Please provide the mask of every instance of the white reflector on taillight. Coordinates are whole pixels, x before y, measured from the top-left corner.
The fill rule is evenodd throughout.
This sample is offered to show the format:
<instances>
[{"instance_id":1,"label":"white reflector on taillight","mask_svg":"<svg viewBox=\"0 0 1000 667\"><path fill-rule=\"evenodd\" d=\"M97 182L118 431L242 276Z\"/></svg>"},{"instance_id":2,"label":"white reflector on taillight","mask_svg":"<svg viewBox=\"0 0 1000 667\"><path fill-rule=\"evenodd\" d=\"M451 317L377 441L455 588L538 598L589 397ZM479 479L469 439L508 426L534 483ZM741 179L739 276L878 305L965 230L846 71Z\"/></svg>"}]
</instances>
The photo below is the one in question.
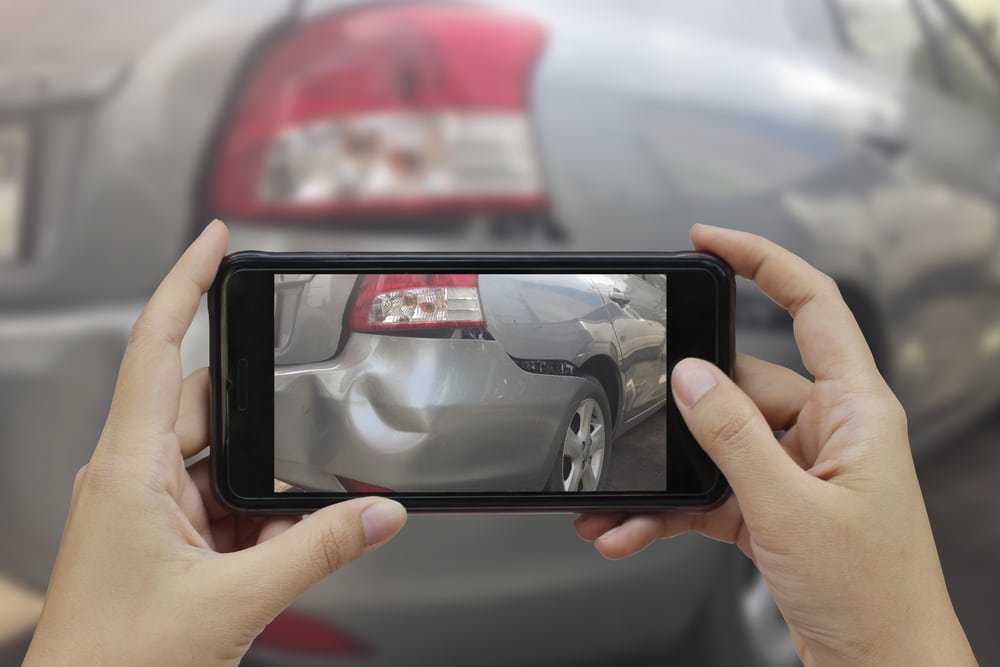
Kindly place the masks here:
<instances>
[{"instance_id":1,"label":"white reflector on taillight","mask_svg":"<svg viewBox=\"0 0 1000 667\"><path fill-rule=\"evenodd\" d=\"M484 322L475 275L463 274L375 274L361 276L351 312L351 327L353 331L386 333L408 329L484 327Z\"/></svg>"},{"instance_id":2,"label":"white reflector on taillight","mask_svg":"<svg viewBox=\"0 0 1000 667\"><path fill-rule=\"evenodd\" d=\"M532 151L532 137L524 115L519 113L385 113L319 121L288 129L276 136L267 153L258 188L261 203L277 206L314 206L334 202L371 202L380 200L400 202L447 202L465 198L492 198L536 202L541 185Z\"/></svg>"},{"instance_id":3,"label":"white reflector on taillight","mask_svg":"<svg viewBox=\"0 0 1000 667\"><path fill-rule=\"evenodd\" d=\"M210 205L216 214L239 218L306 219L408 213L519 211L543 211L545 202L529 121L530 74L545 40L539 25L525 17L475 6L407 4L371 7L321 18L302 26L271 50L254 69L238 100L214 163Z\"/></svg>"}]
</instances>

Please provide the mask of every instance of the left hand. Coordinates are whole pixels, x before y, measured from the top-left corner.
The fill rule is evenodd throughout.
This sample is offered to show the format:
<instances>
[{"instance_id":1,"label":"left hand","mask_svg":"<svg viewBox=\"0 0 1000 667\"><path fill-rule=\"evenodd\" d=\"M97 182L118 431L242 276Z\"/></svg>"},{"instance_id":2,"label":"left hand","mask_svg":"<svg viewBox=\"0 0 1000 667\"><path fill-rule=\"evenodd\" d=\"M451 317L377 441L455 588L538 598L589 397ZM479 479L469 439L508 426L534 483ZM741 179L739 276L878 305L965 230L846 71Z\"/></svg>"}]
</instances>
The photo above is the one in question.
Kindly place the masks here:
<instances>
[{"instance_id":1,"label":"left hand","mask_svg":"<svg viewBox=\"0 0 1000 667\"><path fill-rule=\"evenodd\" d=\"M124 356L108 420L91 460L76 476L68 519L43 611L24 665L236 665L263 628L299 595L338 568L390 539L405 523L405 510L393 501L373 497L334 504L305 518L243 516L231 513L218 504L210 490L207 458L187 469L184 462L208 446L209 374L203 369L182 380L179 346L205 293L213 281L227 244L226 226L216 221L208 226L160 285L135 325Z\"/></svg>"}]
</instances>

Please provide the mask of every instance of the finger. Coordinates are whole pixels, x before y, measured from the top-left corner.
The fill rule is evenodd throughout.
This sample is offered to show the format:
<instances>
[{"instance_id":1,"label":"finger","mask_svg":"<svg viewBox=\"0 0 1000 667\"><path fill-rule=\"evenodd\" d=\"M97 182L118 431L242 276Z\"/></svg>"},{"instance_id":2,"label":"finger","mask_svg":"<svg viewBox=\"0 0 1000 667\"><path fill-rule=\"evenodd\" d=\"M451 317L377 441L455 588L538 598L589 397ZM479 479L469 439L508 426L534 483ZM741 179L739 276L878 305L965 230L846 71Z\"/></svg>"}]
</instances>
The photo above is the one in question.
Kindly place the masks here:
<instances>
[{"instance_id":1,"label":"finger","mask_svg":"<svg viewBox=\"0 0 1000 667\"><path fill-rule=\"evenodd\" d=\"M198 490L209 521L215 521L230 515L230 510L220 503L211 487L211 457L206 457L187 467L187 472L193 484Z\"/></svg>"},{"instance_id":2,"label":"finger","mask_svg":"<svg viewBox=\"0 0 1000 667\"><path fill-rule=\"evenodd\" d=\"M750 544L737 499L731 495L724 504L708 512L694 513L668 511L646 514L635 514L627 516L623 521L601 534L594 540L595 546L602 555L613 560L624 558L639 552L657 539L669 538L694 531L712 539L729 543L736 543L749 555Z\"/></svg>"},{"instance_id":3,"label":"finger","mask_svg":"<svg viewBox=\"0 0 1000 667\"><path fill-rule=\"evenodd\" d=\"M741 353L737 355L735 367L735 380L737 385L750 397L760 410L772 431L788 430L795 422L803 406L808 399L813 387L811 382L797 373L782 366L761 360Z\"/></svg>"},{"instance_id":4,"label":"finger","mask_svg":"<svg viewBox=\"0 0 1000 667\"><path fill-rule=\"evenodd\" d=\"M843 300L834 281L799 257L762 237L743 232L695 224L691 231L691 239L696 249L714 253L728 261L738 275L753 280L763 292L793 315L795 338L807 370L819 380L858 377L859 368L867 377L879 377L869 348L851 312Z\"/></svg>"},{"instance_id":5,"label":"finger","mask_svg":"<svg viewBox=\"0 0 1000 667\"><path fill-rule=\"evenodd\" d=\"M335 504L322 509L238 555L240 564L234 573L241 581L237 585L257 587L269 596L265 603L268 613L277 614L310 587L341 567L385 542L400 530L406 519L405 509L396 502L383 498L359 498Z\"/></svg>"},{"instance_id":6,"label":"finger","mask_svg":"<svg viewBox=\"0 0 1000 667\"><path fill-rule=\"evenodd\" d=\"M775 439L771 429L755 404L726 374L709 362L699 359L684 359L675 366L670 380L677 407L694 437L726 476L743 509L745 515L763 517L773 510L787 506L806 473L794 462Z\"/></svg>"},{"instance_id":7,"label":"finger","mask_svg":"<svg viewBox=\"0 0 1000 667\"><path fill-rule=\"evenodd\" d=\"M285 532L301 520L301 517L288 517L282 516L278 517L268 518L261 526L257 539L258 543L262 543L274 538Z\"/></svg>"},{"instance_id":8,"label":"finger","mask_svg":"<svg viewBox=\"0 0 1000 667\"><path fill-rule=\"evenodd\" d=\"M662 530L662 516L653 514L638 514L629 517L619 525L599 536L594 542L595 546L604 557L612 560L616 560L633 555L644 549L660 537Z\"/></svg>"},{"instance_id":9,"label":"finger","mask_svg":"<svg viewBox=\"0 0 1000 667\"><path fill-rule=\"evenodd\" d=\"M181 456L186 459L198 453L209 444L209 377L207 368L200 368L185 378L182 385L178 418L176 423L175 430L180 440Z\"/></svg>"},{"instance_id":10,"label":"finger","mask_svg":"<svg viewBox=\"0 0 1000 667\"><path fill-rule=\"evenodd\" d=\"M624 522L630 516L625 513L598 513L588 513L578 516L574 522L574 528L580 538L586 541L592 542L601 536Z\"/></svg>"},{"instance_id":11,"label":"finger","mask_svg":"<svg viewBox=\"0 0 1000 667\"><path fill-rule=\"evenodd\" d=\"M201 298L211 285L226 248L228 231L220 221L213 221L186 251L156 290L135 324L123 359L112 405L112 423L143 433L168 433L172 431L178 417L179 397L181 378L180 344L199 306Z\"/></svg>"}]
</instances>

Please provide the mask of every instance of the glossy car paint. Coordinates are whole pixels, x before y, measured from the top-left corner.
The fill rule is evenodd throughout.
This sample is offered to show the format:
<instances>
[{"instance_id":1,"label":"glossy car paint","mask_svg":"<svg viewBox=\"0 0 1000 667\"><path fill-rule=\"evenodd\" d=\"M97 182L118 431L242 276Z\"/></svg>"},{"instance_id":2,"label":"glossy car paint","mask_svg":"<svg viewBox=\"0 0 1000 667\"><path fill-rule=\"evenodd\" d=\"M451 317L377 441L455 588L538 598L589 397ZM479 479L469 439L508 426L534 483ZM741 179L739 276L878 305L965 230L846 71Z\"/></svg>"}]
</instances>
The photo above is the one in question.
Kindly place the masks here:
<instances>
[{"instance_id":1,"label":"glossy car paint","mask_svg":"<svg viewBox=\"0 0 1000 667\"><path fill-rule=\"evenodd\" d=\"M409 338L352 333L342 353L330 364L307 365L275 371L275 478L304 489L343 491L334 474L397 491L542 491L564 440L561 429L570 404L583 382L582 378L531 374L519 369L497 341Z\"/></svg>"},{"instance_id":2,"label":"glossy car paint","mask_svg":"<svg viewBox=\"0 0 1000 667\"><path fill-rule=\"evenodd\" d=\"M488 335L482 340L348 332L345 346L328 360L312 364L278 365L289 353L284 337L309 345L297 332L299 317L278 327L275 376L275 477L298 488L344 491L336 475L398 491L543 491L561 457L567 423L576 409L588 365L596 359L606 360L616 371L607 395L624 397L614 408L612 439L662 407L666 400L666 311L665 281L659 289L637 275L479 275L477 282ZM330 310L330 303L344 303L354 286L354 276L331 275L277 280L276 315L291 312L288 300L299 306L302 321L343 322L343 310ZM513 359L565 361L578 371L576 377L526 372ZM342 333L339 324L309 330L329 347Z\"/></svg>"}]
</instances>

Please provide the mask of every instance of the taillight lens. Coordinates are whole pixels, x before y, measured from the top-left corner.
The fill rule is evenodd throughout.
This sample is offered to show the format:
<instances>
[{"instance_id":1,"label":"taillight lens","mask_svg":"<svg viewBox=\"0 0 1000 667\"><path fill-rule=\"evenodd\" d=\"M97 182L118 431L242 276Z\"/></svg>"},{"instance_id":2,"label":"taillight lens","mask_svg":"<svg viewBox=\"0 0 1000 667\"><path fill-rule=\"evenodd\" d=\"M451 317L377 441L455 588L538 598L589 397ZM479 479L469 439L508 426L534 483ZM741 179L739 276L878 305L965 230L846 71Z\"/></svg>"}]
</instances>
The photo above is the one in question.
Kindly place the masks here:
<instances>
[{"instance_id":1,"label":"taillight lens","mask_svg":"<svg viewBox=\"0 0 1000 667\"><path fill-rule=\"evenodd\" d=\"M341 630L318 619L290 610L286 610L277 616L258 636L254 642L254 647L305 654L360 657L373 654L372 648L361 640Z\"/></svg>"},{"instance_id":2,"label":"taillight lens","mask_svg":"<svg viewBox=\"0 0 1000 667\"><path fill-rule=\"evenodd\" d=\"M472 328L485 326L480 302L476 275L462 274L371 274L361 276L351 313L351 330L360 332L387 333L412 329L445 328Z\"/></svg>"},{"instance_id":3,"label":"taillight lens","mask_svg":"<svg viewBox=\"0 0 1000 667\"><path fill-rule=\"evenodd\" d=\"M214 166L210 204L216 214L240 218L322 219L356 215L504 210L529 211L545 208L528 116L530 73L544 42L543 32L536 23L524 17L484 8L455 5L407 5L368 8L327 17L303 26L264 58L240 97Z\"/></svg>"},{"instance_id":4,"label":"taillight lens","mask_svg":"<svg viewBox=\"0 0 1000 667\"><path fill-rule=\"evenodd\" d=\"M340 475L336 475L337 478L347 492L371 494L376 493L396 493L393 489L357 480Z\"/></svg>"}]
</instances>

